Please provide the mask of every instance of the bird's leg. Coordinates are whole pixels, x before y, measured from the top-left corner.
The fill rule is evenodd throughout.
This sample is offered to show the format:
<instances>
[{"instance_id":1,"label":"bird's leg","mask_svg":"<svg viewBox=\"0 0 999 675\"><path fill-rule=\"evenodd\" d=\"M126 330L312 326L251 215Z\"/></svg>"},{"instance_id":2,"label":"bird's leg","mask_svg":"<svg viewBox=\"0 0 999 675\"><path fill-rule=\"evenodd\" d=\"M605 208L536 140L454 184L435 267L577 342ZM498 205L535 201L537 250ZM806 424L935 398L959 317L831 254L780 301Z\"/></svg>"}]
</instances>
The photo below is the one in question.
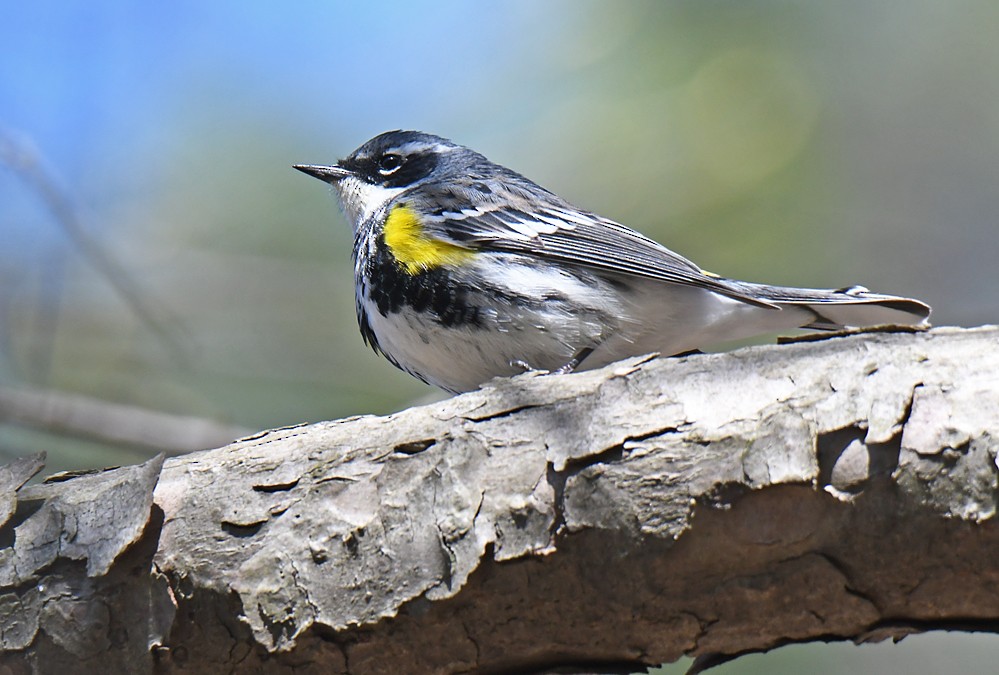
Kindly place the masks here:
<instances>
[{"instance_id":1,"label":"bird's leg","mask_svg":"<svg viewBox=\"0 0 999 675\"><path fill-rule=\"evenodd\" d=\"M553 371L553 374L567 374L573 372L595 349L591 347L587 347L580 350L565 364L559 368Z\"/></svg>"},{"instance_id":2,"label":"bird's leg","mask_svg":"<svg viewBox=\"0 0 999 675\"><path fill-rule=\"evenodd\" d=\"M523 360L518 359L510 361L510 366L521 369L523 373L535 372L539 372L528 363Z\"/></svg>"},{"instance_id":3,"label":"bird's leg","mask_svg":"<svg viewBox=\"0 0 999 675\"><path fill-rule=\"evenodd\" d=\"M526 373L568 374L574 371L595 349L591 347L587 347L580 350L566 363L557 369L550 371L538 370L525 361L519 359L510 361L511 366L521 369Z\"/></svg>"}]
</instances>

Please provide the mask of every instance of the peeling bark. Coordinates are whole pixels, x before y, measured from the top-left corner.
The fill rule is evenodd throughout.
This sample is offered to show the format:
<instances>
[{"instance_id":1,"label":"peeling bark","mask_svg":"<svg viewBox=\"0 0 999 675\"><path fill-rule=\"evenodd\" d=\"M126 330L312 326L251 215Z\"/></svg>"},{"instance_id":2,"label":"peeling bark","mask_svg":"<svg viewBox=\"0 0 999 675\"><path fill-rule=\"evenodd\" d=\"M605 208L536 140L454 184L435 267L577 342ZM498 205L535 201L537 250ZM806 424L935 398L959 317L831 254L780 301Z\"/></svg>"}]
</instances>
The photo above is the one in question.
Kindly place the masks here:
<instances>
[{"instance_id":1,"label":"peeling bark","mask_svg":"<svg viewBox=\"0 0 999 675\"><path fill-rule=\"evenodd\" d=\"M0 472L0 666L16 671L53 672L81 664L107 672L255 672L390 673L523 672L570 665L586 671L636 670L696 654L702 667L732 655L808 640L882 640L928 629L999 630L999 535L995 515L999 486L999 328L870 333L675 359L637 358L581 374L496 381L482 390L386 417L367 417L268 431L219 449L24 488L40 462L22 459Z\"/></svg>"}]
</instances>

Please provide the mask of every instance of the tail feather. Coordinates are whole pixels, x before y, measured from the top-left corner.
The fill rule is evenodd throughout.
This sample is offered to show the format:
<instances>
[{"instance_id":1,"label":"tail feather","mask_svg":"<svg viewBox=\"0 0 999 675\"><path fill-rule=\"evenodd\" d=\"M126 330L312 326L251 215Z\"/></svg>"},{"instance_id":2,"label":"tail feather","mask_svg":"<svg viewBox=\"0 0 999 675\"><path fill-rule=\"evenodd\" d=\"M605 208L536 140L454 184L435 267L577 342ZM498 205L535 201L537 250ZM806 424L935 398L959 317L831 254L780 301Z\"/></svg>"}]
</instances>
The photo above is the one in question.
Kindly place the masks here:
<instances>
[{"instance_id":1,"label":"tail feather","mask_svg":"<svg viewBox=\"0 0 999 675\"><path fill-rule=\"evenodd\" d=\"M811 289L771 286L744 282L736 282L744 291L764 300L779 305L788 305L806 308L815 315L816 320L802 327L817 329L832 329L880 325L927 325L931 310L930 306L916 299L874 293L859 285L836 290L826 289Z\"/></svg>"}]
</instances>

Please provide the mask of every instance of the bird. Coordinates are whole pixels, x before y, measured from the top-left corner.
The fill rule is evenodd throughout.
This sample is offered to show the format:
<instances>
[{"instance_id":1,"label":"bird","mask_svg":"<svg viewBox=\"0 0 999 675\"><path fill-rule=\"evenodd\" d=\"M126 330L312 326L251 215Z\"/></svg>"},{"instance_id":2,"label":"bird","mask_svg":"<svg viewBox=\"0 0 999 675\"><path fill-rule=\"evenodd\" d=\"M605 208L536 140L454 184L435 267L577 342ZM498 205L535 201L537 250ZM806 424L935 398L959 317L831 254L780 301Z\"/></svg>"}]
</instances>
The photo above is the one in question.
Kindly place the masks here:
<instances>
[{"instance_id":1,"label":"bird","mask_svg":"<svg viewBox=\"0 0 999 675\"><path fill-rule=\"evenodd\" d=\"M931 308L919 300L875 293L856 285L833 290L778 286L729 279L707 271L659 243L622 224L576 206L520 174L446 138L417 131L394 130L379 134L333 165L297 164L294 168L331 185L353 230L353 257L357 319L363 341L397 367L427 383L455 393L474 390L496 377L509 377L526 371L569 372L600 367L629 356L685 354L730 341L799 328L829 330L882 324L927 326Z\"/></svg>"}]
</instances>

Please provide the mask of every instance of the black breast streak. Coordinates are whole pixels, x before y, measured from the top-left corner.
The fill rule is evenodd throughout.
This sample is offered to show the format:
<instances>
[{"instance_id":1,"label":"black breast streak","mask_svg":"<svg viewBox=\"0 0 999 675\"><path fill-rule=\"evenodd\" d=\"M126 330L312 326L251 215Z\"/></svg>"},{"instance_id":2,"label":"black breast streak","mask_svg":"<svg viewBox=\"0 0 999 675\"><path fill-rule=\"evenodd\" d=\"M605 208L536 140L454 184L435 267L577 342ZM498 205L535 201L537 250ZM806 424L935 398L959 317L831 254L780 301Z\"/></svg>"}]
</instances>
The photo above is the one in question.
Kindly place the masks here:
<instances>
[{"instance_id":1,"label":"black breast streak","mask_svg":"<svg viewBox=\"0 0 999 675\"><path fill-rule=\"evenodd\" d=\"M392 258L380 235L374 253L364 262L370 296L382 316L398 312L408 306L418 313L425 313L433 320L445 327L469 326L482 327L480 308L469 303L466 292L455 283L449 270L441 266L410 275ZM364 335L366 325L373 341L374 335L364 316L361 330Z\"/></svg>"},{"instance_id":2,"label":"black breast streak","mask_svg":"<svg viewBox=\"0 0 999 675\"><path fill-rule=\"evenodd\" d=\"M367 312L358 301L357 312L358 323L363 342L368 346L372 348L375 352L382 353L376 334L370 324Z\"/></svg>"}]
</instances>

